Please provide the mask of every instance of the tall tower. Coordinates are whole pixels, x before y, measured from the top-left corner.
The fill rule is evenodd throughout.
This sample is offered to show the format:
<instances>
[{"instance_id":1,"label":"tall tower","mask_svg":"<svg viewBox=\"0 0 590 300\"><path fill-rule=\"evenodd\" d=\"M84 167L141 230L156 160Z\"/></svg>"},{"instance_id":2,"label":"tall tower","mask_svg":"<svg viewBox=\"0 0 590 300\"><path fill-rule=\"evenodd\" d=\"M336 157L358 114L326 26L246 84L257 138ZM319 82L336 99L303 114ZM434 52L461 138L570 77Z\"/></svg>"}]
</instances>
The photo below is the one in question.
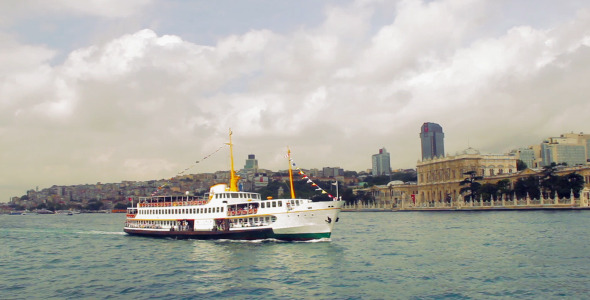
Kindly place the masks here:
<instances>
[{"instance_id":1,"label":"tall tower","mask_svg":"<svg viewBox=\"0 0 590 300\"><path fill-rule=\"evenodd\" d=\"M385 148L381 148L383 149L379 149L379 153L372 156L372 175L376 176L383 175L387 175L391 173L390 160L390 155L386 150Z\"/></svg>"},{"instance_id":2,"label":"tall tower","mask_svg":"<svg viewBox=\"0 0 590 300\"><path fill-rule=\"evenodd\" d=\"M422 125L420 134L422 151L422 160L431 159L437 157L444 157L444 134L442 128L439 124L427 122Z\"/></svg>"},{"instance_id":3,"label":"tall tower","mask_svg":"<svg viewBox=\"0 0 590 300\"><path fill-rule=\"evenodd\" d=\"M247 170L253 170L255 173L258 169L258 160L256 159L254 154L250 154L249 153L248 158L245 163L244 169Z\"/></svg>"}]
</instances>

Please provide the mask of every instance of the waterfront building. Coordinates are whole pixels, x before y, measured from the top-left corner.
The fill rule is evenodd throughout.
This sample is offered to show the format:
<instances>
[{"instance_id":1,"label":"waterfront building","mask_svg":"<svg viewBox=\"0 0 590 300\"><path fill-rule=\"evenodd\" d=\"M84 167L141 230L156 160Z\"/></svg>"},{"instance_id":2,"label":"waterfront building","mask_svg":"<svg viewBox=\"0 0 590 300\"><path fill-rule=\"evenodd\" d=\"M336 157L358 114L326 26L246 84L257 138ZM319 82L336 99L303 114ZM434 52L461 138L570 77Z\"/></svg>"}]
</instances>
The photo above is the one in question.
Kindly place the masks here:
<instances>
[{"instance_id":1,"label":"waterfront building","mask_svg":"<svg viewBox=\"0 0 590 300\"><path fill-rule=\"evenodd\" d=\"M512 154L526 163L529 168L540 168L551 165L552 163L561 164L567 164L568 166L585 165L590 163L590 134L585 134L582 132L578 134L570 133L561 134L559 137L550 137L541 143L528 147L528 149L521 149L513 150Z\"/></svg>"},{"instance_id":2,"label":"waterfront building","mask_svg":"<svg viewBox=\"0 0 590 300\"><path fill-rule=\"evenodd\" d=\"M379 148L379 153L377 154L372 155L372 176L388 175L391 173L390 160L390 155L386 150L385 148L381 148L380 150Z\"/></svg>"},{"instance_id":3,"label":"waterfront building","mask_svg":"<svg viewBox=\"0 0 590 300\"><path fill-rule=\"evenodd\" d=\"M250 154L249 153L248 158L245 163L244 169L247 171L251 171L256 172L258 169L258 162L254 154Z\"/></svg>"},{"instance_id":4,"label":"waterfront building","mask_svg":"<svg viewBox=\"0 0 590 300\"><path fill-rule=\"evenodd\" d=\"M481 154L476 149L468 148L460 154L454 156L440 157L424 160L417 163L418 184L417 186L418 194L416 198L417 202L429 201L440 202L448 201L455 199L459 196L461 187L460 182L467 176L463 174L470 171L476 172L477 176L482 176L485 178L494 178L511 174L516 172L516 157L512 155L499 155Z\"/></svg>"},{"instance_id":5,"label":"waterfront building","mask_svg":"<svg viewBox=\"0 0 590 300\"><path fill-rule=\"evenodd\" d=\"M569 166L584 165L586 164L586 153L585 146L581 145L569 144L561 144L548 142L544 142L541 146L543 166L548 166L552 164L552 163L561 164L565 163Z\"/></svg>"},{"instance_id":6,"label":"waterfront building","mask_svg":"<svg viewBox=\"0 0 590 300\"><path fill-rule=\"evenodd\" d=\"M432 159L438 157L444 157L444 134L441 126L436 123L427 122L422 125L420 134L422 153L422 160Z\"/></svg>"},{"instance_id":7,"label":"waterfront building","mask_svg":"<svg viewBox=\"0 0 590 300\"><path fill-rule=\"evenodd\" d=\"M572 141L575 141L575 144L582 145L585 147L586 159L586 163L590 162L590 134L585 134L581 132L578 134L571 133L567 134L562 134L562 137L564 137Z\"/></svg>"},{"instance_id":8,"label":"waterfront building","mask_svg":"<svg viewBox=\"0 0 590 300\"><path fill-rule=\"evenodd\" d=\"M532 147L528 147L530 148L522 148L511 151L511 155L513 155L518 159L522 161L526 164L528 168L536 168L538 167L535 160L535 152Z\"/></svg>"},{"instance_id":9,"label":"waterfront building","mask_svg":"<svg viewBox=\"0 0 590 300\"><path fill-rule=\"evenodd\" d=\"M340 176L344 176L344 171L342 168L336 167L323 167L322 171L323 177L330 178L335 178Z\"/></svg>"},{"instance_id":10,"label":"waterfront building","mask_svg":"<svg viewBox=\"0 0 590 300\"><path fill-rule=\"evenodd\" d=\"M571 133L565 133L567 134L562 134L558 137L551 137L544 141L540 146L540 157L542 162L542 166L547 166L552 163L561 164L566 163L568 166L583 165L590 161L590 135L581 133L577 134Z\"/></svg>"},{"instance_id":11,"label":"waterfront building","mask_svg":"<svg viewBox=\"0 0 590 300\"><path fill-rule=\"evenodd\" d=\"M269 180L269 178L267 174L265 173L256 173L253 178L254 186L257 188L264 187L268 186Z\"/></svg>"}]
</instances>

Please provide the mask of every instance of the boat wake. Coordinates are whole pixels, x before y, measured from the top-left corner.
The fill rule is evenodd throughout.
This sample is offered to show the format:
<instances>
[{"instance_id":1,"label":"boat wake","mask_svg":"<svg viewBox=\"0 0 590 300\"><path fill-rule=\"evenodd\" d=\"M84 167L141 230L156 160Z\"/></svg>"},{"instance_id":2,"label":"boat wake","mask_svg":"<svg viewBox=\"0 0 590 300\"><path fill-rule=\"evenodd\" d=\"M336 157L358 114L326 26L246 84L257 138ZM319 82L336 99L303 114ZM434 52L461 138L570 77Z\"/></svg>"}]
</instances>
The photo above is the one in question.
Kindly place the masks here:
<instances>
[{"instance_id":1,"label":"boat wake","mask_svg":"<svg viewBox=\"0 0 590 300\"><path fill-rule=\"evenodd\" d=\"M246 240L221 239L215 240L215 242L226 243L251 243L255 244L266 243L310 243L327 242L331 242L331 238L324 238L316 239L301 241L290 241L271 238L266 239Z\"/></svg>"},{"instance_id":2,"label":"boat wake","mask_svg":"<svg viewBox=\"0 0 590 300\"><path fill-rule=\"evenodd\" d=\"M116 232L98 231L83 231L81 232L76 232L79 234L88 234L105 235L126 235L126 233L121 231L122 232Z\"/></svg>"}]
</instances>

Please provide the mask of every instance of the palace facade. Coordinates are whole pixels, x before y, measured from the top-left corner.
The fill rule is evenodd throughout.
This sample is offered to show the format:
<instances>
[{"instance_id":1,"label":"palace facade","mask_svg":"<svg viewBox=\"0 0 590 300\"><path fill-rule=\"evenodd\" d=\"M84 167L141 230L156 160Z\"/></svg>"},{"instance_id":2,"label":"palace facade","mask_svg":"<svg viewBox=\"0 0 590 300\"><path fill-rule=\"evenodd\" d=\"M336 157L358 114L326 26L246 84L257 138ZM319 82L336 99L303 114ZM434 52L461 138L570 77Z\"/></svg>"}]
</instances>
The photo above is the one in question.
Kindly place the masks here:
<instances>
[{"instance_id":1,"label":"palace facade","mask_svg":"<svg viewBox=\"0 0 590 300\"><path fill-rule=\"evenodd\" d=\"M493 155L481 154L473 148L469 148L462 153L452 156L440 157L421 161L417 163L417 168L418 180L417 187L418 193L415 197L417 203L426 202L440 202L449 201L458 197L462 187L459 183L467 177L463 174L473 170L477 175L484 177L484 181L494 179L497 181L515 175L517 169L516 165L517 157L509 155Z\"/></svg>"}]
</instances>

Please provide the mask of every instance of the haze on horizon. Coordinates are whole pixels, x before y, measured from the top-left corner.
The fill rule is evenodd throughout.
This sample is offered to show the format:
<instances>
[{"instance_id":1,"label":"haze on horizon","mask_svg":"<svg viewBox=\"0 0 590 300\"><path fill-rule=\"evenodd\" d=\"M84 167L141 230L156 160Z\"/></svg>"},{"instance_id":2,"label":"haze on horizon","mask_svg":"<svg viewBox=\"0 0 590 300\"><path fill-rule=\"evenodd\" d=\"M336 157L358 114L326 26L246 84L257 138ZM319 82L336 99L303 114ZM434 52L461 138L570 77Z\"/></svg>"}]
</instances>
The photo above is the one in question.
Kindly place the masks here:
<instances>
[{"instance_id":1,"label":"haze on horizon","mask_svg":"<svg viewBox=\"0 0 590 300\"><path fill-rule=\"evenodd\" d=\"M588 132L590 60L590 3L579 0L531 0L515 1L453 0L263 1L255 0L235 1L129 0L79 1L67 0L45 1L0 1L0 166L0 202L25 194L28 189L62 185L168 178L201 160L191 172L198 173L229 169L227 149L203 160L227 141L228 128L233 130L236 167L241 167L248 154L255 154L261 168L277 170L286 168L284 153L289 146L298 165L303 168L339 167L358 171L371 168L371 156L384 146L391 154L391 168L414 168L421 155L418 135L422 122L436 122L444 128L446 152L453 154L470 146L486 153L500 153L541 142L545 138L567 132Z\"/></svg>"}]
</instances>

